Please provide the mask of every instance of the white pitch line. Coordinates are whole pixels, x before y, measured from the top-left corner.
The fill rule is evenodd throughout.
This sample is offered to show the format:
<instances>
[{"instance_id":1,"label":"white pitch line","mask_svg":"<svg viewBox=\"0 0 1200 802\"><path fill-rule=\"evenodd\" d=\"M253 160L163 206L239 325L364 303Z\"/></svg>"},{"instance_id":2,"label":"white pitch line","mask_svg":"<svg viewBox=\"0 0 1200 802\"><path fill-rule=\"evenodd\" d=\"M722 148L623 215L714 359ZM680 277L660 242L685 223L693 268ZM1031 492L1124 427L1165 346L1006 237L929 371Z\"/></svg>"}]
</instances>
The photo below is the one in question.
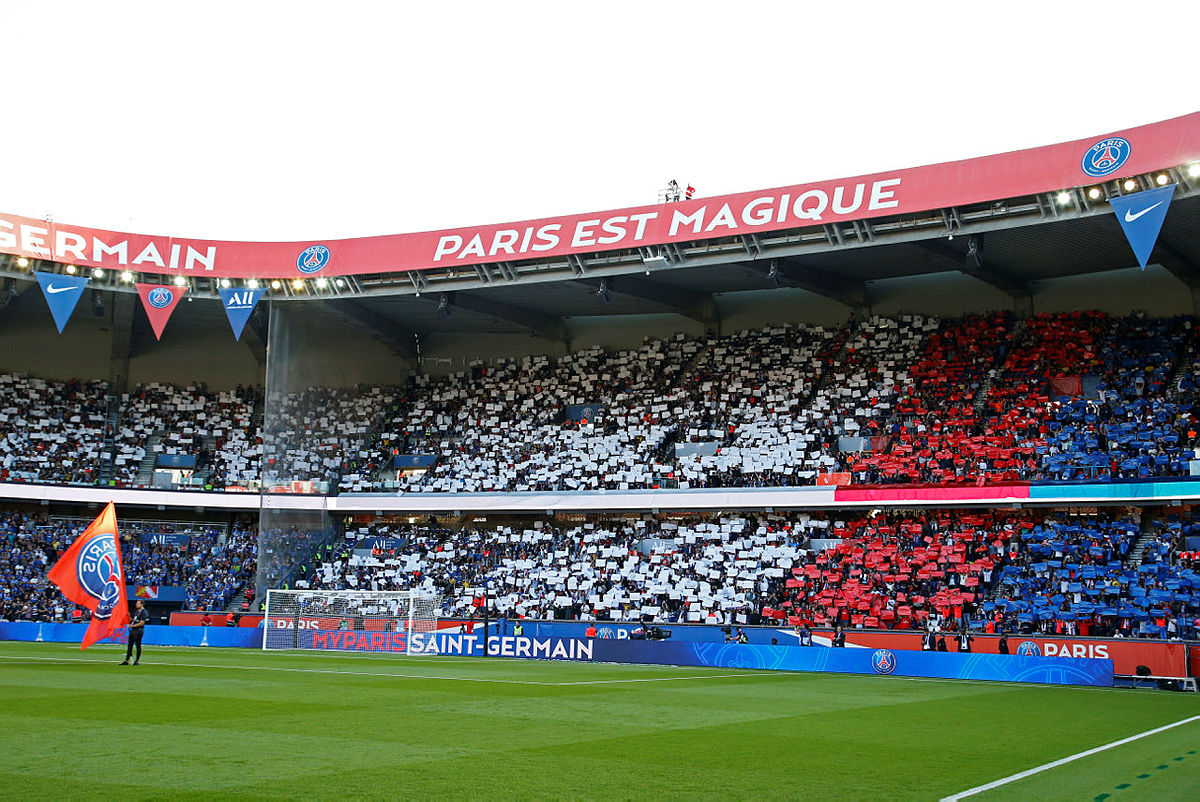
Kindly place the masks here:
<instances>
[{"instance_id":1,"label":"white pitch line","mask_svg":"<svg viewBox=\"0 0 1200 802\"><path fill-rule=\"evenodd\" d=\"M653 682L678 681L700 679L727 678L739 678L765 676L794 676L797 672L772 672L758 671L754 673L744 673L733 675L714 674L694 675L678 677L641 678L631 679L599 680L552 683L557 686L567 686Z\"/></svg>"},{"instance_id":2,"label":"white pitch line","mask_svg":"<svg viewBox=\"0 0 1200 802\"><path fill-rule=\"evenodd\" d=\"M681 677L667 677L565 682L545 682L539 681L412 674L284 667L278 666L242 666L188 663L180 662L155 662L149 665L236 670L254 670L338 675L383 677L524 685L547 687L560 687L580 685L680 681L684 680L741 677L755 675L693 675ZM12 656L0 655L0 659L20 664L36 662L73 662L92 663L100 665L113 664L109 661L85 658Z\"/></svg>"},{"instance_id":3,"label":"white pitch line","mask_svg":"<svg viewBox=\"0 0 1200 802\"><path fill-rule=\"evenodd\" d=\"M1200 720L1200 715L1184 719L1088 750L982 785L943 798L940 802L954 802L1020 780L1074 761L1195 721Z\"/></svg>"},{"instance_id":4,"label":"white pitch line","mask_svg":"<svg viewBox=\"0 0 1200 802\"><path fill-rule=\"evenodd\" d=\"M539 682L535 680L495 680L483 677L443 677L427 674L390 674L384 671L340 671L332 669L294 669L279 665L216 665L209 663L167 663L157 662L148 665L166 665L189 669L225 669L231 671L287 671L302 674L333 674L357 677L397 677L403 680L444 680L452 682L486 682L504 684L511 686L553 686L554 682ZM43 660L54 663L94 663L98 665L111 664L106 660L93 660L81 657L10 657L0 653L0 659L9 660Z\"/></svg>"}]
</instances>

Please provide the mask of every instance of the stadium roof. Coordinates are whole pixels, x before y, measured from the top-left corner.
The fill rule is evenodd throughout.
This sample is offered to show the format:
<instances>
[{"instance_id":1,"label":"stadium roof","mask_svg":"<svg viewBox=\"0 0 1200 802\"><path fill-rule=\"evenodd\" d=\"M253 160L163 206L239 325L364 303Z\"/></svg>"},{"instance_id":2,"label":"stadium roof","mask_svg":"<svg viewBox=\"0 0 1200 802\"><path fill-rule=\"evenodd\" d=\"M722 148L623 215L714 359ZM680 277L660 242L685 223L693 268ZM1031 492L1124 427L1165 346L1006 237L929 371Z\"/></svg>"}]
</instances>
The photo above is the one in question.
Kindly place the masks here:
<instances>
[{"instance_id":1,"label":"stadium roof","mask_svg":"<svg viewBox=\"0 0 1200 802\"><path fill-rule=\"evenodd\" d=\"M552 339L564 339L566 317L674 313L711 325L718 323L717 295L782 287L801 288L855 309L871 306L870 282L916 275L964 273L1019 299L1031 297L1038 280L1133 267L1137 264L1108 200L1170 183L1177 189L1152 258L1191 288L1200 286L1200 118L1197 114L1091 139L978 159L813 184L584 215L418 234L307 243L228 243L108 232L0 214L0 274L29 281L29 266L54 270L69 262L102 271L92 285L123 292L133 280L163 281L165 275L184 276L193 297L215 296L223 282L271 281L273 299L323 300L350 319L403 344L411 333L525 331Z\"/></svg>"}]
</instances>

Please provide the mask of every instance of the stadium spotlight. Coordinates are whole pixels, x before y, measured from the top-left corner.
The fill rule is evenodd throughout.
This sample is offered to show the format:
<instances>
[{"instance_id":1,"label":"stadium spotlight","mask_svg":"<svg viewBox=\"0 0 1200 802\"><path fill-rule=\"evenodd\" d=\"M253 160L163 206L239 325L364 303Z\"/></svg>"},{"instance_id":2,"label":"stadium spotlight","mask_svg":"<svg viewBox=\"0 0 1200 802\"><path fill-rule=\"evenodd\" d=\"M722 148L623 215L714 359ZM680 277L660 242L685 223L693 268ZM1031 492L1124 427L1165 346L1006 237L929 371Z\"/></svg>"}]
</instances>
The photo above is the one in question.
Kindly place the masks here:
<instances>
[{"instance_id":1,"label":"stadium spotlight","mask_svg":"<svg viewBox=\"0 0 1200 802\"><path fill-rule=\"evenodd\" d=\"M1155 181L1160 186L1165 186L1169 182L1169 178L1166 173L1157 175Z\"/></svg>"},{"instance_id":2,"label":"stadium spotlight","mask_svg":"<svg viewBox=\"0 0 1200 802\"><path fill-rule=\"evenodd\" d=\"M1189 165L1188 168L1187 173L1189 177L1200 177L1200 162L1196 162Z\"/></svg>"},{"instance_id":3,"label":"stadium spotlight","mask_svg":"<svg viewBox=\"0 0 1200 802\"><path fill-rule=\"evenodd\" d=\"M282 285L281 281L277 280L273 280L270 285L272 290L279 290Z\"/></svg>"},{"instance_id":4,"label":"stadium spotlight","mask_svg":"<svg viewBox=\"0 0 1200 802\"><path fill-rule=\"evenodd\" d=\"M300 279L294 279L291 283L292 289L297 292L302 290L304 287L304 281Z\"/></svg>"},{"instance_id":5,"label":"stadium spotlight","mask_svg":"<svg viewBox=\"0 0 1200 802\"><path fill-rule=\"evenodd\" d=\"M1088 197L1092 200L1096 200L1100 199L1102 195L1102 190L1098 187L1093 187L1088 190Z\"/></svg>"},{"instance_id":6,"label":"stadium spotlight","mask_svg":"<svg viewBox=\"0 0 1200 802\"><path fill-rule=\"evenodd\" d=\"M1071 193L1067 191L1061 191L1056 198L1057 202L1061 205L1068 205L1071 201Z\"/></svg>"},{"instance_id":7,"label":"stadium spotlight","mask_svg":"<svg viewBox=\"0 0 1200 802\"><path fill-rule=\"evenodd\" d=\"M667 267L668 263L668 259L664 256L660 255L656 255L656 256L644 257L643 262L646 268L647 275L653 269L658 269Z\"/></svg>"},{"instance_id":8,"label":"stadium spotlight","mask_svg":"<svg viewBox=\"0 0 1200 802\"><path fill-rule=\"evenodd\" d=\"M92 270L92 277L96 279L101 279L104 275L104 271L100 268L97 267Z\"/></svg>"},{"instance_id":9,"label":"stadium spotlight","mask_svg":"<svg viewBox=\"0 0 1200 802\"><path fill-rule=\"evenodd\" d=\"M224 278L220 280L220 284L221 288L229 288L231 285L230 279Z\"/></svg>"},{"instance_id":10,"label":"stadium spotlight","mask_svg":"<svg viewBox=\"0 0 1200 802\"><path fill-rule=\"evenodd\" d=\"M77 267L71 263L66 266L66 272L71 275L75 275L77 272Z\"/></svg>"},{"instance_id":11,"label":"stadium spotlight","mask_svg":"<svg viewBox=\"0 0 1200 802\"><path fill-rule=\"evenodd\" d=\"M259 282L255 279L250 279L246 282L246 286L251 289L257 289L259 286Z\"/></svg>"},{"instance_id":12,"label":"stadium spotlight","mask_svg":"<svg viewBox=\"0 0 1200 802\"><path fill-rule=\"evenodd\" d=\"M126 270L121 273L121 280L125 283L131 283L134 277L131 271Z\"/></svg>"},{"instance_id":13,"label":"stadium spotlight","mask_svg":"<svg viewBox=\"0 0 1200 802\"><path fill-rule=\"evenodd\" d=\"M344 287L346 283L344 279L339 277L337 278L335 283L338 288Z\"/></svg>"},{"instance_id":14,"label":"stadium spotlight","mask_svg":"<svg viewBox=\"0 0 1200 802\"><path fill-rule=\"evenodd\" d=\"M326 289L328 286L328 279L324 277L319 277L316 282L318 289Z\"/></svg>"},{"instance_id":15,"label":"stadium spotlight","mask_svg":"<svg viewBox=\"0 0 1200 802\"><path fill-rule=\"evenodd\" d=\"M1125 191L1130 192L1137 188L1137 184L1134 179L1130 178L1125 181L1122 186Z\"/></svg>"},{"instance_id":16,"label":"stadium spotlight","mask_svg":"<svg viewBox=\"0 0 1200 802\"><path fill-rule=\"evenodd\" d=\"M186 286L186 279L181 275L177 275L174 279L175 286L182 287Z\"/></svg>"},{"instance_id":17,"label":"stadium spotlight","mask_svg":"<svg viewBox=\"0 0 1200 802\"><path fill-rule=\"evenodd\" d=\"M17 260L18 267L25 268L29 266L29 260L24 257L19 257Z\"/></svg>"}]
</instances>

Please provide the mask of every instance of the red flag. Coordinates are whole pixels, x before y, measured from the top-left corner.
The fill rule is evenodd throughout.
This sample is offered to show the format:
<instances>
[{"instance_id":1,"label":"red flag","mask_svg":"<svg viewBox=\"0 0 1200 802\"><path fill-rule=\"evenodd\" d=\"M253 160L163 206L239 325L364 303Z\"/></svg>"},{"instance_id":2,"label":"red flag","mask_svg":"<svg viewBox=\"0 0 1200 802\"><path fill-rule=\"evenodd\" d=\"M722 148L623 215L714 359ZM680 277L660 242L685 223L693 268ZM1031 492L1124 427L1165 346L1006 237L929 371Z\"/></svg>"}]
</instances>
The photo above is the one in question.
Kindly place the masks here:
<instances>
[{"instance_id":1,"label":"red flag","mask_svg":"<svg viewBox=\"0 0 1200 802\"><path fill-rule=\"evenodd\" d=\"M696 190L693 186L689 184L686 189L686 199L691 200Z\"/></svg>"},{"instance_id":2,"label":"red flag","mask_svg":"<svg viewBox=\"0 0 1200 802\"><path fill-rule=\"evenodd\" d=\"M117 630L129 626L129 615L114 505L111 501L48 572L48 579L58 586L67 599L90 610L93 616L80 648L85 649L97 641L112 636Z\"/></svg>"},{"instance_id":3,"label":"red flag","mask_svg":"<svg viewBox=\"0 0 1200 802\"><path fill-rule=\"evenodd\" d=\"M185 288L139 283L135 285L142 302L143 306L157 339L161 339L162 331L179 301L186 292Z\"/></svg>"}]
</instances>

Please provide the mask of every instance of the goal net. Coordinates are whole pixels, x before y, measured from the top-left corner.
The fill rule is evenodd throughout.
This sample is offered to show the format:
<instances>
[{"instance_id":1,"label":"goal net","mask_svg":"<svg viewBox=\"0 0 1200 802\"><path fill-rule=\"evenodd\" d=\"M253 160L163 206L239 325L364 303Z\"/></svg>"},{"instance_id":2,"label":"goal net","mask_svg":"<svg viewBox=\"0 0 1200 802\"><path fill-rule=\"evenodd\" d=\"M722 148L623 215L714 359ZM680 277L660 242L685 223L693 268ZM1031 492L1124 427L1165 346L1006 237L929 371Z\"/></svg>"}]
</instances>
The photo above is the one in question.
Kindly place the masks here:
<instances>
[{"instance_id":1,"label":"goal net","mask_svg":"<svg viewBox=\"0 0 1200 802\"><path fill-rule=\"evenodd\" d=\"M436 631L443 601L441 597L418 591L354 591L286 590L271 589L267 593L264 623L263 650L286 649L388 651L411 654L412 633Z\"/></svg>"}]
</instances>

